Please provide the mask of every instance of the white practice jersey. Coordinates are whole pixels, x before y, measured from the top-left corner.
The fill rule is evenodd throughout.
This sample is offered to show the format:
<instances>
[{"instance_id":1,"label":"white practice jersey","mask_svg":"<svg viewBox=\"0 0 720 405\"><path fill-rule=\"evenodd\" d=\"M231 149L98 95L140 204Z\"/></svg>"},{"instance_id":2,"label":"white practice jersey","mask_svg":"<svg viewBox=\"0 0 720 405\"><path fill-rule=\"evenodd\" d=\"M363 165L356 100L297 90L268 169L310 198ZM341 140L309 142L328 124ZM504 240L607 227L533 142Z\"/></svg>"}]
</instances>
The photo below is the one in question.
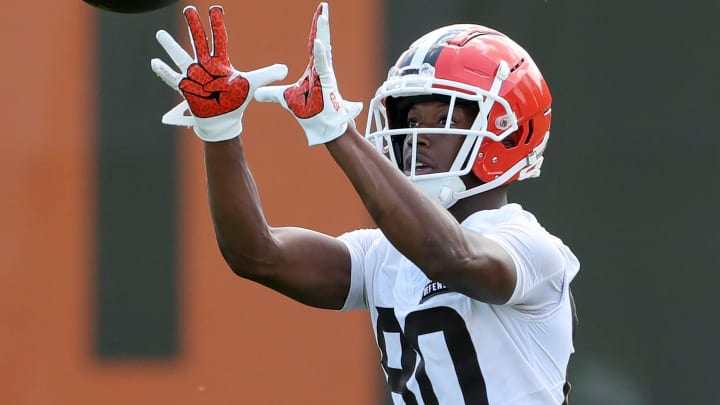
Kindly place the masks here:
<instances>
[{"instance_id":1,"label":"white practice jersey","mask_svg":"<svg viewBox=\"0 0 720 405\"><path fill-rule=\"evenodd\" d=\"M579 270L578 260L563 242L546 231L533 216L516 204L508 204L499 209L477 212L463 221L462 226L475 231L503 246L513 258L517 271L517 283L511 299L505 305L491 305L448 290L444 285L428 279L422 271L395 249L379 230L359 230L340 236L349 248L352 261L352 279L350 291L343 310L365 309L369 311L387 380L395 404L556 405L562 404L567 365L572 351L572 312L568 286Z\"/></svg>"}]
</instances>

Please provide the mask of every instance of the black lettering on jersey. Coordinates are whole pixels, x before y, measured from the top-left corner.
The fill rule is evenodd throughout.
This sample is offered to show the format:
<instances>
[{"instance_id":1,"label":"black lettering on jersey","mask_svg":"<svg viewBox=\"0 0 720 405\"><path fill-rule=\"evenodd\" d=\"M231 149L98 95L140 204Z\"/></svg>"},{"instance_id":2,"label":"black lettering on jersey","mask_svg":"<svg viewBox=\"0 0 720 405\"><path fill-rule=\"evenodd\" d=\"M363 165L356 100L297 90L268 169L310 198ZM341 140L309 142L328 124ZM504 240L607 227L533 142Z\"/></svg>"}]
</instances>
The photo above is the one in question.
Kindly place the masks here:
<instances>
[{"instance_id":1,"label":"black lettering on jersey","mask_svg":"<svg viewBox=\"0 0 720 405\"><path fill-rule=\"evenodd\" d=\"M408 388L408 382L412 377L416 380L423 405L440 405L440 400L437 395L434 388L426 369L425 356L420 345L420 336L441 332L450 356L448 360L454 369L463 398L463 405L489 405L485 381L477 359L477 353L464 320L455 310L449 307L434 307L412 312L405 317L404 331L397 319L393 308L376 307L378 315L376 329L377 344L381 352L381 363L386 374L388 386L392 392L401 395L404 405L418 405L419 401L415 393ZM400 341L400 369L389 367L388 355L395 357L398 353L388 353L385 338L387 334L397 334Z\"/></svg>"},{"instance_id":2,"label":"black lettering on jersey","mask_svg":"<svg viewBox=\"0 0 720 405\"><path fill-rule=\"evenodd\" d=\"M424 287L420 303L424 302L428 299L439 294L444 293L449 291L445 285L439 282L432 281Z\"/></svg>"}]
</instances>

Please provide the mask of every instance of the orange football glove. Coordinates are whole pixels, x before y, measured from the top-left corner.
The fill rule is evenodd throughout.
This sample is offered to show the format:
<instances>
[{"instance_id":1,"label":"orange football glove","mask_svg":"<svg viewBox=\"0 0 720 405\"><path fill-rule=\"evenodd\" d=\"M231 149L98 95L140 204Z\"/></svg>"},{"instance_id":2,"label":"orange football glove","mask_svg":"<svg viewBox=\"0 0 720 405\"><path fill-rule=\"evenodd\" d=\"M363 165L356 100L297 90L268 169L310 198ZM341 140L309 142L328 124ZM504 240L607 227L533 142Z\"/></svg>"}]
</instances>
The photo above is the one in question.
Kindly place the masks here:
<instances>
[{"instance_id":1,"label":"orange football glove","mask_svg":"<svg viewBox=\"0 0 720 405\"><path fill-rule=\"evenodd\" d=\"M241 72L234 69L230 62L227 51L228 38L223 17L224 12L221 6L212 6L209 10L213 47L211 52L199 15L195 7L188 6L183 11L189 30L195 55L194 59L164 30L158 31L156 37L158 41L181 71L177 72L161 60L156 58L151 61L151 68L165 83L182 94L185 100L165 114L162 119L164 124L192 126L197 135L202 139L209 142L223 141L238 136L242 131L242 119L243 113L256 89L275 81L283 79L287 73L287 67L281 64L277 64L249 72ZM190 115L184 114L189 109Z\"/></svg>"}]
</instances>

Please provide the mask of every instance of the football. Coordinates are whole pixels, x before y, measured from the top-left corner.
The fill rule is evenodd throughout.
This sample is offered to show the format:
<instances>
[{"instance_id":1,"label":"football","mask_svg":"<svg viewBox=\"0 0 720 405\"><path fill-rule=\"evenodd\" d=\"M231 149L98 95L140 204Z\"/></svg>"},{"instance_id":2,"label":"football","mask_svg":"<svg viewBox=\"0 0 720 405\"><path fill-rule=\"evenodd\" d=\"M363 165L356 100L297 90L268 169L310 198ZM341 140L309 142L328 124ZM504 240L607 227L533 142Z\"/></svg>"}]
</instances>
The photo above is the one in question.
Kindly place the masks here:
<instances>
[{"instance_id":1,"label":"football","mask_svg":"<svg viewBox=\"0 0 720 405\"><path fill-rule=\"evenodd\" d=\"M82 0L85 2L93 6L104 10L121 13L140 13L155 10L177 2L179 0Z\"/></svg>"}]
</instances>

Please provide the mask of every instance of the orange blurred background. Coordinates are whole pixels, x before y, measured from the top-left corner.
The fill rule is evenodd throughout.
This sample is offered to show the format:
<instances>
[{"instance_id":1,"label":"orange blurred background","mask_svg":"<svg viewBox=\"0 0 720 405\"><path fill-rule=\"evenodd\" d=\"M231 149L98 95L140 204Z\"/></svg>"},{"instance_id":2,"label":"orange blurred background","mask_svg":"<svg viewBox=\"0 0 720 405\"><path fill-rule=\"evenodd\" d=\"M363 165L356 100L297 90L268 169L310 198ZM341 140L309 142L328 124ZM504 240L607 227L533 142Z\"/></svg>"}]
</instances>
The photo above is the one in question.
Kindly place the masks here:
<instances>
[{"instance_id":1,"label":"orange blurred background","mask_svg":"<svg viewBox=\"0 0 720 405\"><path fill-rule=\"evenodd\" d=\"M2 94L6 95L2 110L6 142L0 150L1 193L0 213L0 404L365 404L377 401L380 368L366 313L342 314L308 308L233 275L223 262L216 246L207 203L201 142L185 127L177 130L180 143L178 159L179 297L179 354L167 360L100 360L93 350L95 247L96 177L97 95L95 43L98 16L103 13L78 0L65 1L41 0L32 4L13 2L4 5L0 20L6 41L0 72ZM322 147L308 148L301 130L289 114L277 106L254 103L244 115L245 137L250 160L270 224L304 226L335 235L350 229L370 224L358 198ZM277 62L289 64L288 83L304 72L307 32L317 1L284 1L280 13L275 2L228 2L224 4L231 43L230 53L237 68L247 70ZM346 99L367 101L379 81L374 72L381 56L368 45L380 42L379 0L331 3L335 68ZM214 2L194 2L201 12ZM184 26L179 23L179 39L186 41ZM174 105L157 106L162 113ZM158 45L156 56L165 57Z\"/></svg>"}]
</instances>

